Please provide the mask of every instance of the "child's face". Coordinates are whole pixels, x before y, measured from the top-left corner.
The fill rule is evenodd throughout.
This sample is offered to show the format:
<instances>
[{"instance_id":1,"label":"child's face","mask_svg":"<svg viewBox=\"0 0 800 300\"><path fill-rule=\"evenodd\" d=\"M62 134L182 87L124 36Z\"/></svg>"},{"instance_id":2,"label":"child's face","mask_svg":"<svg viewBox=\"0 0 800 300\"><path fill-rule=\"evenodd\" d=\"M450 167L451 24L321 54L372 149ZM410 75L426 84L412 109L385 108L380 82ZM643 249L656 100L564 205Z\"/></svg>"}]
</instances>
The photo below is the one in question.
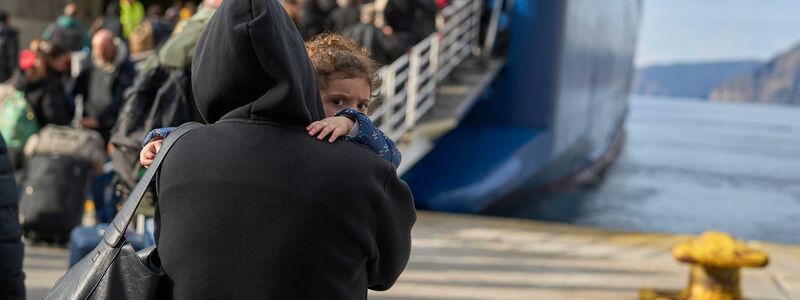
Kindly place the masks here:
<instances>
[{"instance_id":1,"label":"child's face","mask_svg":"<svg viewBox=\"0 0 800 300\"><path fill-rule=\"evenodd\" d=\"M326 118L335 116L336 113L348 107L355 109L365 114L368 112L371 92L369 83L367 79L362 77L353 78L349 78L333 75L327 79L326 88L321 90L321 96Z\"/></svg>"}]
</instances>

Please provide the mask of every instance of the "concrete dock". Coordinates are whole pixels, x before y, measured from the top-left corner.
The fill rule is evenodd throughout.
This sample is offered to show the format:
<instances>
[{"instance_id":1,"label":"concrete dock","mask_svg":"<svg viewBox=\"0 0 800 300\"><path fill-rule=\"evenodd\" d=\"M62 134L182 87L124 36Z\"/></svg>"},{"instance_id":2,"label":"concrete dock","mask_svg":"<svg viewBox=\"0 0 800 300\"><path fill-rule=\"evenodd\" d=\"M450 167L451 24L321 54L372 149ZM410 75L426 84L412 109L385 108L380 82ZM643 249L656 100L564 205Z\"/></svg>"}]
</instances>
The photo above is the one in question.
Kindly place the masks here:
<instances>
[{"instance_id":1,"label":"concrete dock","mask_svg":"<svg viewBox=\"0 0 800 300\"><path fill-rule=\"evenodd\" d=\"M632 233L593 229L569 225L513 219L421 212L413 233L413 247L411 261L395 286L388 292L370 292L371 299L509 299L637 299L638 289L644 287L681 289L687 281L688 267L673 260L670 253L671 246L690 237L670 234ZM747 299L800 299L800 246L759 243L770 255L770 263L765 269L747 269L743 271L743 289ZM40 299L66 269L68 253L66 249L43 247L27 247L24 265L27 276L28 299Z\"/></svg>"}]
</instances>

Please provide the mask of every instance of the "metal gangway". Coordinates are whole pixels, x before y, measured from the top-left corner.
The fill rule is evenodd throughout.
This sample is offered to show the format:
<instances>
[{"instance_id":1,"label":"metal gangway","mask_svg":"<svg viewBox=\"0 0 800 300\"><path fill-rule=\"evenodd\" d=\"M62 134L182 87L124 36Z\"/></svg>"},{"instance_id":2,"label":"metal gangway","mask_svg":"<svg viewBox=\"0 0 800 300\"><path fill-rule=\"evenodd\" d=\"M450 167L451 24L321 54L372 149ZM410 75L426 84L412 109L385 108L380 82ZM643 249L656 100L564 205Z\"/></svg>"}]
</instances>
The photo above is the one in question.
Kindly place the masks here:
<instances>
[{"instance_id":1,"label":"metal gangway","mask_svg":"<svg viewBox=\"0 0 800 300\"><path fill-rule=\"evenodd\" d=\"M494 39L499 14L503 1L496 1L487 30L488 33L482 49L480 40L481 20L484 1L468 0L456 0L444 9L440 16L438 30L411 48L403 55L390 64L380 69L379 74L383 81L379 95L372 101L379 104L371 115L371 119L381 130L398 143L403 153L403 162L398 171L402 173L432 148L434 137L415 138L412 134L419 126L424 118L430 119L431 115L442 115L433 112L439 110L452 110L456 108L434 109L443 106L464 106L465 102L473 101L494 77L502 66L502 62L487 63ZM454 70L463 68L467 61L474 61L472 71L480 75L477 80L462 80L458 86L444 82L453 80L451 74ZM456 91L446 99L447 90ZM450 124L450 130L456 124ZM473 98L467 101L463 98Z\"/></svg>"},{"instance_id":2,"label":"metal gangway","mask_svg":"<svg viewBox=\"0 0 800 300\"><path fill-rule=\"evenodd\" d=\"M377 101L379 107L372 113L371 118L380 129L393 139L397 139L410 130L420 118L432 108L436 101L435 93L438 83L449 75L452 70L474 52L479 46L480 21L483 1L458 0L443 10L444 26L414 46L405 54L378 71L383 81Z\"/></svg>"}]
</instances>

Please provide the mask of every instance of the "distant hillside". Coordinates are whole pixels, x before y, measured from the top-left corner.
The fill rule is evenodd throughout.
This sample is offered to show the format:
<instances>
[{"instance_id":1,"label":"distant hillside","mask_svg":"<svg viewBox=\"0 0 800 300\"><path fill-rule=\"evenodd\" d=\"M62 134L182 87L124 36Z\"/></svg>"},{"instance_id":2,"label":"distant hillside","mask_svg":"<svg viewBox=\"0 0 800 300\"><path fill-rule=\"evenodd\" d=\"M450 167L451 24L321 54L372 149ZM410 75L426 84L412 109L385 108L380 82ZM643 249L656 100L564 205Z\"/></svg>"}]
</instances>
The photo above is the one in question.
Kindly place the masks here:
<instances>
[{"instance_id":1,"label":"distant hillside","mask_svg":"<svg viewBox=\"0 0 800 300\"><path fill-rule=\"evenodd\" d=\"M775 58L760 66L733 78L717 86L710 94L710 99L718 101L749 101L769 103L800 104L800 44L790 50L779 55Z\"/></svg>"},{"instance_id":2,"label":"distant hillside","mask_svg":"<svg viewBox=\"0 0 800 300\"><path fill-rule=\"evenodd\" d=\"M723 82L748 71L759 65L759 61L734 61L730 62L724 62L689 64L678 64L646 67L637 71L634 86L634 92L638 94L666 96L681 97L708 98L710 91L716 86Z\"/></svg>"}]
</instances>

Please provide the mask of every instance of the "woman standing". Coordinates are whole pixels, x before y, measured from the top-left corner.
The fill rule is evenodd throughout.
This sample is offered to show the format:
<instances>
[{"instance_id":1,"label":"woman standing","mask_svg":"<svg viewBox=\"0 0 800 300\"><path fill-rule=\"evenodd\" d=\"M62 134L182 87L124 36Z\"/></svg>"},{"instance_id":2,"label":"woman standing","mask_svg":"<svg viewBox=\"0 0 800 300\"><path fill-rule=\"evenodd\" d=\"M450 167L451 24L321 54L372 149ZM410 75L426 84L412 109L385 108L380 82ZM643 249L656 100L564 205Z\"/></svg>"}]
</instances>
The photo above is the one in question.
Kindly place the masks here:
<instances>
[{"instance_id":1,"label":"woman standing","mask_svg":"<svg viewBox=\"0 0 800 300\"><path fill-rule=\"evenodd\" d=\"M31 45L31 50L22 52L20 67L22 71L13 81L14 87L25 94L27 100L33 110L39 126L41 128L48 124L69 125L73 115L73 109L67 99L62 78L70 71L70 52L48 41L33 41Z\"/></svg>"}]
</instances>

